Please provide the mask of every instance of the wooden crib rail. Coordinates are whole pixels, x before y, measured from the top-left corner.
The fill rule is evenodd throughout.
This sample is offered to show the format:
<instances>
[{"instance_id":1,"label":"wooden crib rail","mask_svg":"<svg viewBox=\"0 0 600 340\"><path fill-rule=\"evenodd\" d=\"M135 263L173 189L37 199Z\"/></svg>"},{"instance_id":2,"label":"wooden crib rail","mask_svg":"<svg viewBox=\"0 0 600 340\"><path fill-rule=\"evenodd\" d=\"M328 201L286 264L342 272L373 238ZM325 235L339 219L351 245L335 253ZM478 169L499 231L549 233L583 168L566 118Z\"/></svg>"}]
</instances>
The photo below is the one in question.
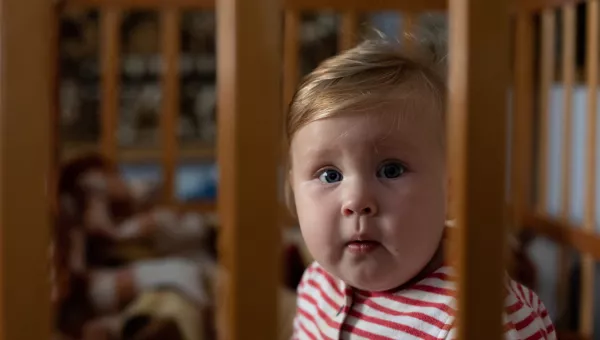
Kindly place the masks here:
<instances>
[{"instance_id":1,"label":"wooden crib rail","mask_svg":"<svg viewBox=\"0 0 600 340\"><path fill-rule=\"evenodd\" d=\"M327 10L350 11L374 11L397 10L417 12L426 11L445 11L447 8L447 0L423 0L419 1L407 0L378 0L372 1L350 0L280 0L283 8L297 11L306 10ZM216 0L61 0L61 5L84 7L115 7L123 9L154 9L175 8L183 10L188 9L215 9Z\"/></svg>"},{"instance_id":2,"label":"wooden crib rail","mask_svg":"<svg viewBox=\"0 0 600 340\"><path fill-rule=\"evenodd\" d=\"M163 27L161 37L161 47L164 64L164 72L162 72L162 84L164 95L162 103L162 108L160 126L162 142L163 185L164 199L166 203L174 204L176 194L175 189L176 163L178 160L178 133L180 86L179 79L180 43L179 35L180 33L180 10L173 8L169 8L161 12L161 19Z\"/></svg>"},{"instance_id":3,"label":"wooden crib rail","mask_svg":"<svg viewBox=\"0 0 600 340\"><path fill-rule=\"evenodd\" d=\"M280 31L272 28L281 27L281 17L277 0L248 1L244 0L224 0L218 2L217 15L218 61L217 65L219 121L218 128L218 161L220 169L219 198L219 215L224 230L219 243L220 260L227 270L226 302L218 305L223 323L219 330L220 339L242 339L247 338L268 340L277 338L277 293L280 286L281 249L276 207L278 206L276 177L279 158L281 91L280 73L282 64ZM256 86L256 79L261 79L261 86Z\"/></svg>"},{"instance_id":4,"label":"wooden crib rail","mask_svg":"<svg viewBox=\"0 0 600 340\"><path fill-rule=\"evenodd\" d=\"M116 134L118 120L120 84L120 59L121 61L119 28L122 16L121 10L113 8L103 10L101 17L101 57L100 55L102 73L101 90L102 101L100 101L101 123L101 148L103 155L112 161L116 160L118 149Z\"/></svg>"},{"instance_id":5,"label":"wooden crib rail","mask_svg":"<svg viewBox=\"0 0 600 340\"><path fill-rule=\"evenodd\" d=\"M575 249L580 253L588 255L595 261L600 261L600 235L596 233L587 231L579 226L572 224L566 224L562 221L552 217L532 213L523 216L522 221L523 226L534 231L539 234L549 238L558 243Z\"/></svg>"},{"instance_id":6,"label":"wooden crib rail","mask_svg":"<svg viewBox=\"0 0 600 340\"><path fill-rule=\"evenodd\" d=\"M448 156L452 198L450 210L452 217L456 219L458 228L453 234L449 256L456 260L459 278L458 292L459 298L457 320L460 339L502 339L503 335L501 312L504 302L503 285L505 218L504 200L505 187L504 166L506 162L505 150L507 105L506 100L506 87L508 83L509 55L508 14L507 2L501 1L484 2L473 1L451 1L449 11L451 24L450 35L449 86L452 90L449 99L448 125L447 130ZM491 62L495 67L489 68Z\"/></svg>"},{"instance_id":7,"label":"wooden crib rail","mask_svg":"<svg viewBox=\"0 0 600 340\"><path fill-rule=\"evenodd\" d=\"M191 208L202 206L207 213L215 210L215 204L199 204L178 202L175 197L175 175L177 162L187 159L195 160L205 156L215 156L216 152L209 153L204 149L185 150L186 146L181 144L176 133L178 120L179 84L178 80L179 74L180 43L177 35L180 28L180 14L187 9L203 9L214 10L215 0L203 1L115 0L66 0L60 3L60 9L81 6L98 9L101 15L100 27L101 31L101 49L100 56L102 72L101 77L101 129L99 145L76 145L65 149L63 155L76 155L81 152L100 149L105 156L115 162L123 161L128 163L155 162L161 164L163 184L163 202L179 208ZM161 11L160 38L162 59L164 63L161 75L161 88L163 93L162 108L160 116L160 148L138 147L119 147L117 140L117 129L119 121L119 94L121 90L121 61L122 57L120 27L126 10L152 9ZM375 10L379 8L392 9L407 18L405 24L400 28L402 32L412 32L419 11L443 9L442 2L437 0L420 2L406 1L395 2L389 1L375 2L372 6L364 3L355 1L347 2L333 1L330 7L341 8L341 23L339 27L339 50L351 48L359 41L359 25L360 15L366 10ZM309 2L294 1L289 3L284 1L280 4L285 7L284 32L282 113L286 109L300 78L300 43L301 13L317 5ZM295 221L284 208L280 209L281 224L288 226L296 225ZM328 3L314 9L327 9Z\"/></svg>"},{"instance_id":8,"label":"wooden crib rail","mask_svg":"<svg viewBox=\"0 0 600 340\"><path fill-rule=\"evenodd\" d=\"M574 111L576 31L575 5L584 1L536 1L523 1L517 15L517 30L515 54L515 95L513 129L512 179L511 188L514 220L516 225L533 230L537 234L550 238L559 245L557 304L559 309L566 306L569 287L569 265L568 250L573 249L582 254L579 312L580 318L578 334L570 333L571 338L587 339L592 336L594 315L593 310L594 262L600 260L600 234L596 229L597 138L599 50L599 0L587 0L585 87L587 92L585 120L584 164L583 217L580 226L574 223L572 217L572 181L575 176L582 176L572 172ZM560 149L559 210L550 214L549 167L556 167L556 163L550 164L551 155L558 151L550 148L550 140L557 137L561 139ZM536 66L532 47L535 42L533 32L533 15L540 15L539 46L538 58ZM552 107L551 101L557 80L562 84L563 101L561 107ZM552 121L557 109L560 113L559 135L551 135ZM556 76L557 57L561 59L560 76ZM562 18L561 32L557 31L557 15ZM532 99L536 97L538 114L534 124L535 105ZM533 79L534 67L538 67L539 79ZM559 46L555 45L559 34L563 43ZM567 337L562 332L559 338ZM536 193L532 195L534 186Z\"/></svg>"},{"instance_id":9,"label":"wooden crib rail","mask_svg":"<svg viewBox=\"0 0 600 340\"><path fill-rule=\"evenodd\" d=\"M342 11L373 11L398 10L415 12L430 11L442 11L447 10L448 5L446 0L426 0L422 1L406 0L376 0L372 1L352 0L283 0L285 8L297 10L324 10L328 9Z\"/></svg>"},{"instance_id":10,"label":"wooden crib rail","mask_svg":"<svg viewBox=\"0 0 600 340\"><path fill-rule=\"evenodd\" d=\"M435 11L446 11L448 7L448 0L423 0L419 1L407 0L378 0L372 1L350 0L282 0L284 8L292 10L305 10L372 11L399 10L412 12ZM215 9L215 0L59 0L58 4L79 7L112 7L124 9L149 9L176 8L184 10L188 9ZM587 0L511 0L510 9L514 12L522 11L531 13L540 12L545 9L556 8L569 4L577 4Z\"/></svg>"},{"instance_id":11,"label":"wooden crib rail","mask_svg":"<svg viewBox=\"0 0 600 340\"><path fill-rule=\"evenodd\" d=\"M80 7L106 8L110 7L124 9L155 9L175 8L183 10L188 9L214 9L215 7L216 0L62 0L58 2L62 5L73 7Z\"/></svg>"},{"instance_id":12,"label":"wooden crib rail","mask_svg":"<svg viewBox=\"0 0 600 340\"><path fill-rule=\"evenodd\" d=\"M519 10L527 12L540 12L544 10L553 9L559 8L563 6L570 6L587 1L588 0L514 0L513 7L514 10Z\"/></svg>"},{"instance_id":13,"label":"wooden crib rail","mask_svg":"<svg viewBox=\"0 0 600 340\"><path fill-rule=\"evenodd\" d=\"M543 147L538 154L540 164L547 164L549 151L545 147L548 143L549 92L554 80L556 22L554 13L557 8L564 8L562 14L565 21L562 34L567 47L563 52L562 67L566 90L563 136L570 136L571 106L574 77L575 20L574 7L578 0L512 0L512 8L499 1L479 7L469 2L449 2L455 46L471 52L480 49L490 37L470 33L463 22L467 17L484 26L480 16L493 15L487 6L497 6L496 10L508 12L510 7L516 15L517 30L515 54L515 104L514 137L511 176L513 222L553 238L565 247L570 245L585 254L583 290L587 300L582 306L582 334L589 334L592 317L589 295L592 287L591 264L597 253L591 248L597 246L598 235L593 234L594 194L590 189L586 194L586 221L582 230L573 229L566 219L570 213L567 194L562 201L562 220L554 221L542 216L544 200L536 207L529 189L533 184L533 139L534 81L532 71L534 66L532 15L542 13L542 53L539 85L542 134L540 140ZM161 11L161 49L165 64L162 80L164 95L160 127L162 136L160 157L165 181L165 201L173 202L175 164L183 154L174 133L177 120L179 40L177 36L180 11L196 9L215 10L216 0L63 0L62 5L101 8L103 44L101 60L103 65L102 150L111 158L118 159L120 152L116 146L115 130L117 122L120 65L119 28L122 12L129 9L152 9ZM335 10L343 15L338 50L350 48L357 42L358 14L370 11L393 10L408 16L402 32L413 30L414 19L420 12L448 10L448 3L444 0L271 0L270 5L277 5L284 15L283 64L269 64L268 69L277 74L276 66L283 66L282 91L272 91L273 96L282 99L276 104L285 110L299 79L299 36L302 11ZM228 132L232 138L220 140L219 161L229 164L220 182L226 183L219 206L227 224L225 264L244 277L231 288L231 296L244 295L244 285L253 283L245 269L251 263L249 254L264 257L270 248L262 249L263 253L253 253L242 240L257 236L249 232L255 226L246 221L255 219L253 209L239 203L252 201L250 194L256 187L241 185L239 165L251 170L256 165L240 155L240 141L253 133L249 127L254 123L246 120L249 109L220 103L230 123L219 122L220 135ZM495 276L475 274L477 270L495 271L502 264L499 257L485 263L478 262L471 254L481 251L482 244L474 244L473 240L483 238L476 226L484 219L474 204L486 201L475 188L493 187L499 199L502 195L501 183L489 179L500 177L500 170L489 168L483 176L472 159L460 158L467 152L482 158L487 156L471 145L481 145L468 138L484 138L472 130L465 130L471 126L493 126L472 115L468 124L463 121L454 121L451 132L464 137L455 147L459 155L454 171L460 176L472 178L474 182L457 181L456 192L460 192L456 199L470 204L454 207L465 226L457 236L460 265L464 273L461 288L480 279L486 281ZM232 6L224 17L228 22L219 26L235 46L227 46L237 53L225 58L230 70L220 69L219 77L229 77L233 84L258 76L243 68L244 51L237 47L249 48L239 41L244 29L253 30L247 25L232 32L234 25L244 25L255 19L232 10L248 9L242 0L226 0L222 6ZM475 87L489 85L481 75L487 74L486 65L495 59L480 51L470 57L480 62L457 66L469 75L457 81L455 88L464 90L462 101L473 100L472 106L464 107L457 103L452 110L472 112L488 108L489 104L469 92ZM598 27L589 23L597 20L597 0L590 0L594 20L589 19L588 84L591 90L597 88L598 57L597 36ZM476 304L478 290L461 302L462 320L474 320L484 315ZM245 309L238 298L234 298L232 307L235 313L230 314L232 324L245 324L241 329L254 327L239 318ZM587 170L589 183L594 181L595 149L589 141ZM570 139L565 137L563 147L563 180L570 177L568 162ZM538 196L547 197L546 172L539 172ZM590 108L588 124L588 139L595 140L595 116ZM234 87L228 95L241 100L249 100L245 91ZM486 219L493 215L502 220L499 210L488 211ZM498 139L484 142L501 149ZM569 182L563 181L563 192L570 192ZM274 237L268 223L265 237ZM504 130L494 130L486 138L498 134ZM280 23L268 15L274 26ZM493 231L501 233L503 229L499 226ZM493 127L504 126L498 120ZM251 38L267 39L257 34ZM502 247L501 243L488 245L494 247ZM503 62L500 52L497 63ZM266 280L266 287L275 282ZM492 89L498 91L502 83ZM267 155L267 164L273 160Z\"/></svg>"},{"instance_id":14,"label":"wooden crib rail","mask_svg":"<svg viewBox=\"0 0 600 340\"><path fill-rule=\"evenodd\" d=\"M598 79L600 50L598 41L600 26L598 22L600 18L600 4L598 0L588 1L587 54L586 58L588 95L586 143L586 173L587 183L585 195L585 212L583 229L589 234L594 233L596 224L596 204L597 200L596 193L597 158L596 153L597 149L596 142L598 136L597 131L597 122L598 106L597 91L599 83ZM582 275L580 307L580 331L585 336L591 337L594 330L594 309L593 302L594 290L594 260L590 253L584 253L582 260ZM596 249L600 248L600 237L595 233Z\"/></svg>"}]
</instances>

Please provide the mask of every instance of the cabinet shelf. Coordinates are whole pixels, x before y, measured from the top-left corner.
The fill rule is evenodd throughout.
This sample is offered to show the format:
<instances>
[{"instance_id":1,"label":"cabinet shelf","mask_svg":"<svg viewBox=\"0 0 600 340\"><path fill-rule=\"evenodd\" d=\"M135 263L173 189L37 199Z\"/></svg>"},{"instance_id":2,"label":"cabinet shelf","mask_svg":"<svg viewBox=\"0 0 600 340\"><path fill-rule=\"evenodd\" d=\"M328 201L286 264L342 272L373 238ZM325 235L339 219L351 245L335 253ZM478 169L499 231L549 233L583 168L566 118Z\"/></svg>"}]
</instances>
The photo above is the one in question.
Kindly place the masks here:
<instances>
[{"instance_id":1,"label":"cabinet shelf","mask_svg":"<svg viewBox=\"0 0 600 340\"><path fill-rule=\"evenodd\" d=\"M163 156L161 150L153 147L123 147L117 151L117 157L119 162L128 163L157 163L161 162ZM177 159L182 162L191 161L214 160L216 157L216 151L214 146L202 143L191 143L181 145L177 152ZM67 143L63 145L61 152L61 160L64 161L71 159L85 153L92 152L97 152L99 149L99 145L94 143Z\"/></svg>"}]
</instances>

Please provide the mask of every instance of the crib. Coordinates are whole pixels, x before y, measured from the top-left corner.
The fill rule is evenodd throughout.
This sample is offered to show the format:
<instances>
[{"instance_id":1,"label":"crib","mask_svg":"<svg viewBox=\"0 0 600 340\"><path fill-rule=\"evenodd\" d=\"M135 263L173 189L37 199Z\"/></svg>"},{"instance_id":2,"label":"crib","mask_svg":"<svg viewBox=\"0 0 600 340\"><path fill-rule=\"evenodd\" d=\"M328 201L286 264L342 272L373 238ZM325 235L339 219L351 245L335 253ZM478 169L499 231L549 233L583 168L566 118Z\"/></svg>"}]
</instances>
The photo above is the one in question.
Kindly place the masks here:
<instances>
[{"instance_id":1,"label":"crib","mask_svg":"<svg viewBox=\"0 0 600 340\"><path fill-rule=\"evenodd\" d=\"M598 55L598 0L541 0L480 2L428 0L418 1L264 0L251 2L239 0L97 0L32 1L2 0L0 11L2 77L0 95L3 134L0 146L2 283L1 339L49 339L53 325L47 255L52 220L48 218L56 207L54 180L57 165L62 154L58 141L58 17L66 7L97 7L101 14L101 139L95 147L112 160L123 156L116 140L120 66L119 25L123 9L142 8L159 11L163 71L160 80L164 97L160 118L160 150L150 155L160 161L163 170L165 202L189 210L218 211L222 225L221 260L228 273L227 300L221 305L222 339L272 339L276 337L279 258L277 251L282 227L295 224L278 199L277 170L283 157L278 142L281 114L301 76L298 65L300 12L327 9L341 13L339 49L351 48L360 38L358 27L362 12L395 11L403 14L402 32L413 30L418 13L448 11L450 34L449 166L452 176L452 216L457 222L448 254L460 270L460 326L462 339L499 339L502 330L499 314L502 304L502 269L506 264L504 236L507 231L528 230L558 245L555 279L558 286L547 295L556 300L556 310L564 309L569 288L568 272L572 266L568 250L574 250L582 256L577 329L562 333L559 338L592 339L594 327L594 262L600 260L600 237L597 230L596 187ZM181 203L175 198L175 173L179 158L201 151L182 149L175 134L180 90L178 79L180 50L178 35L182 10L216 8L218 23L218 158L220 177L218 202ZM576 7L585 2L587 10L585 65L576 66ZM561 49L556 44L557 12L560 18ZM509 12L511 21L498 13ZM256 86L256 79L264 80L264 85ZM257 201L256 192L265 197Z\"/></svg>"}]
</instances>

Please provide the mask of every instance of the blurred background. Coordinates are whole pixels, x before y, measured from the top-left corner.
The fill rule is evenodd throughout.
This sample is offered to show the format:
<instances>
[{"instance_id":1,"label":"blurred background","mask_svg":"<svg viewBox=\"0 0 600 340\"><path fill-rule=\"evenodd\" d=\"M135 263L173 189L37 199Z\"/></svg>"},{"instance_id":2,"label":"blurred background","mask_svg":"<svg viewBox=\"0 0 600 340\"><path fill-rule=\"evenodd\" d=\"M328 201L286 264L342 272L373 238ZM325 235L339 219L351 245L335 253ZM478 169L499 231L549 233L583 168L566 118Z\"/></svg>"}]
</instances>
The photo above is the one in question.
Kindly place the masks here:
<instances>
[{"instance_id":1,"label":"blurred background","mask_svg":"<svg viewBox=\"0 0 600 340\"><path fill-rule=\"evenodd\" d=\"M58 124L60 170L59 177L60 206L54 248L57 267L55 275L56 339L215 339L215 320L218 220L216 216L216 200L219 184L217 155L215 11L186 11L181 14L179 33L179 94L174 126L177 143L173 171L165 171L161 126L164 100L160 12L143 10L123 12L117 26L119 58L116 64L119 84L115 108L102 107L102 53L108 29L102 27L102 13L94 9L66 8L60 16L59 67L59 103ZM565 89L563 82L563 52L565 48L562 10L554 10L552 77L547 96L548 111L546 163L536 170L544 173L546 192L543 207L548 216L563 217L567 205L569 223L581 225L584 214L586 105L588 93L585 84L586 27L587 3L576 6L575 45L574 49L575 77L570 108L572 120L569 147L565 149L564 131ZM555 240L522 232L515 236L511 249L517 260L513 272L517 278L539 293L559 328L576 331L579 322L580 272L581 257L577 251L557 246ZM355 42L372 35L374 28L404 44L404 31L431 42L431 48L444 48L448 32L447 14L443 13L406 14L395 12L372 12L356 16ZM299 77L308 73L326 58L335 54L342 47L343 21L341 12L302 12L299 25L297 73ZM284 276L281 289L282 319L280 330L282 338L289 338L295 305L294 291L304 269L311 261L294 220L282 217ZM539 42L544 29L540 13L534 16L536 66L542 63L542 47ZM105 157L102 148L105 138L115 138L117 147L112 157ZM600 308L600 285L596 285L593 298L595 309ZM106 127L106 115L116 117L113 131ZM595 317L595 338L600 340L600 317ZM165 200L165 183L174 196ZM564 179L565 159L571 176ZM600 282L600 267L596 266L596 282ZM281 177L281 203L283 212L283 181ZM561 272L568 284L558 282ZM534 70L533 78L540 78L539 70ZM595 219L600 220L600 205ZM595 191L600 194L599 180Z\"/></svg>"}]
</instances>

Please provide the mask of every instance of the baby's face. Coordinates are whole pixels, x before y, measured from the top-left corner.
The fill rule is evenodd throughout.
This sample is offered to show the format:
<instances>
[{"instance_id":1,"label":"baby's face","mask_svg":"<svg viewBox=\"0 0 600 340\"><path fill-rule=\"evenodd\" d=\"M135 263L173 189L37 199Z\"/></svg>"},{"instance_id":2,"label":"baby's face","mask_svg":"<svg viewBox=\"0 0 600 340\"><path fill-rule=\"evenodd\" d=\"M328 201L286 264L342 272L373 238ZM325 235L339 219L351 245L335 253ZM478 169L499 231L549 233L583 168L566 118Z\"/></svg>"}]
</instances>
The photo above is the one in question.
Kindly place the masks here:
<instances>
[{"instance_id":1,"label":"baby's face","mask_svg":"<svg viewBox=\"0 0 600 340\"><path fill-rule=\"evenodd\" d=\"M440 123L432 112L358 114L315 121L300 129L294 137L291 146L291 179L299 221L307 246L316 260L328 271L356 288L372 291L390 290L401 285L416 275L431 259L438 247L443 233L446 203L446 186L445 165L440 134Z\"/></svg>"}]
</instances>

